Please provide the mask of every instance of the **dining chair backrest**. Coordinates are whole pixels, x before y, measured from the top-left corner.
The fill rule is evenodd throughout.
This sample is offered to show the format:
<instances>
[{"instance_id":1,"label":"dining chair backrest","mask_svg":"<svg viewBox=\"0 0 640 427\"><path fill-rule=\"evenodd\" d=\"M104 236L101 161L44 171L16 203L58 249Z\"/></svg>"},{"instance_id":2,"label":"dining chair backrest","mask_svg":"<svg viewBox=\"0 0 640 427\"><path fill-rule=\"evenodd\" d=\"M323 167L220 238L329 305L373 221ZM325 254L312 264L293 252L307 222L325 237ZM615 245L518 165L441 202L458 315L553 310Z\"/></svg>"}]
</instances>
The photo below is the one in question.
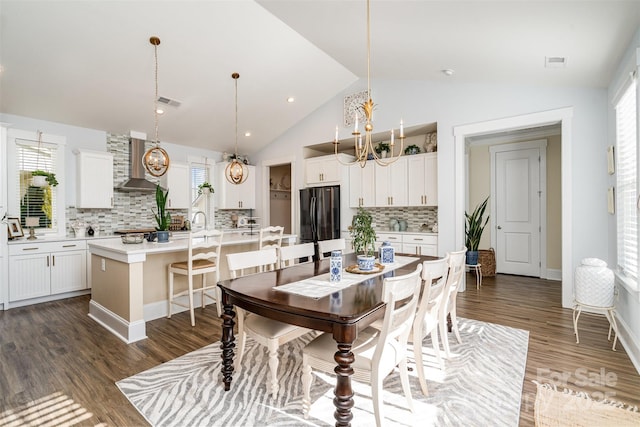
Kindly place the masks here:
<instances>
[{"instance_id":1,"label":"dining chair backrest","mask_svg":"<svg viewBox=\"0 0 640 427\"><path fill-rule=\"evenodd\" d=\"M427 312L433 309L434 305L438 305L442 299L443 295L443 291L448 278L449 264L448 265L448 254L445 258L423 261L423 268L422 272L423 288L421 297L417 311L416 320L423 319Z\"/></svg>"},{"instance_id":2,"label":"dining chair backrest","mask_svg":"<svg viewBox=\"0 0 640 427\"><path fill-rule=\"evenodd\" d=\"M277 252L276 248L268 248L260 250L227 254L227 261L230 278L236 278L245 275L247 269L254 268L263 267L265 271L273 270L276 268L277 258Z\"/></svg>"},{"instance_id":3,"label":"dining chair backrest","mask_svg":"<svg viewBox=\"0 0 640 427\"><path fill-rule=\"evenodd\" d=\"M346 247L346 242L344 238L340 238L338 239L334 239L328 240L318 241L318 245L319 259L323 259L330 256L331 251L335 250L339 250L344 251Z\"/></svg>"},{"instance_id":4,"label":"dining chair backrest","mask_svg":"<svg viewBox=\"0 0 640 427\"><path fill-rule=\"evenodd\" d=\"M451 294L458 291L461 285L462 279L465 272L465 267L466 247L461 250L448 253L449 276L447 282L448 293Z\"/></svg>"},{"instance_id":5,"label":"dining chair backrest","mask_svg":"<svg viewBox=\"0 0 640 427\"><path fill-rule=\"evenodd\" d=\"M199 231L191 232L189 237L188 254L188 260L187 267L189 274L192 274L194 263L197 260L208 260L216 264L215 275L216 275L215 282L216 284L219 280L219 269L218 267L223 235L223 231L219 230L209 230L205 229Z\"/></svg>"},{"instance_id":6,"label":"dining chair backrest","mask_svg":"<svg viewBox=\"0 0 640 427\"><path fill-rule=\"evenodd\" d=\"M259 249L263 249L267 248L272 247L280 248L282 240L283 235L284 227L280 226L271 226L260 229L259 240Z\"/></svg>"},{"instance_id":7,"label":"dining chair backrest","mask_svg":"<svg viewBox=\"0 0 640 427\"><path fill-rule=\"evenodd\" d=\"M305 243L303 244L281 246L280 251L280 267L282 268L293 265L295 264L297 260L306 259L299 263L311 262L313 260L314 252L314 243Z\"/></svg>"}]
</instances>

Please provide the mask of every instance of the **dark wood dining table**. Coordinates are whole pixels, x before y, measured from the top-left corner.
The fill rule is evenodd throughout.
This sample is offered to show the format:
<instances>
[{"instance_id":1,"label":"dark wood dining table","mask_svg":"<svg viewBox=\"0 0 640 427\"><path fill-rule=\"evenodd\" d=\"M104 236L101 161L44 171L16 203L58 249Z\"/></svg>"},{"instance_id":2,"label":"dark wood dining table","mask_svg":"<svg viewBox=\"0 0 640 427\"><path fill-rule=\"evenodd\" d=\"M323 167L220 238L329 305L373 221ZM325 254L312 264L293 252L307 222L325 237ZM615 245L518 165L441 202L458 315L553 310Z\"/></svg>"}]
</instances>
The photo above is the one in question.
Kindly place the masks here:
<instances>
[{"instance_id":1,"label":"dark wood dining table","mask_svg":"<svg viewBox=\"0 0 640 427\"><path fill-rule=\"evenodd\" d=\"M236 314L234 310L236 306L250 312L279 321L332 334L337 348L334 358L336 365L335 371L337 378L334 393L334 398L336 426L349 426L353 416L350 410L354 405L351 377L353 373L354 354L350 351L359 332L384 315L384 304L381 299L383 278L398 275L403 275L414 271L419 262L435 257L414 256L416 260L398 268L373 277L368 277L362 282L355 284L336 293L317 299L273 289L279 286L300 281L329 272L329 259L322 260L218 282L222 293L223 314L222 337L222 372L225 391L230 390L234 368L233 361L235 344L234 327ZM349 266L356 263L355 254L346 254L343 265Z\"/></svg>"}]
</instances>

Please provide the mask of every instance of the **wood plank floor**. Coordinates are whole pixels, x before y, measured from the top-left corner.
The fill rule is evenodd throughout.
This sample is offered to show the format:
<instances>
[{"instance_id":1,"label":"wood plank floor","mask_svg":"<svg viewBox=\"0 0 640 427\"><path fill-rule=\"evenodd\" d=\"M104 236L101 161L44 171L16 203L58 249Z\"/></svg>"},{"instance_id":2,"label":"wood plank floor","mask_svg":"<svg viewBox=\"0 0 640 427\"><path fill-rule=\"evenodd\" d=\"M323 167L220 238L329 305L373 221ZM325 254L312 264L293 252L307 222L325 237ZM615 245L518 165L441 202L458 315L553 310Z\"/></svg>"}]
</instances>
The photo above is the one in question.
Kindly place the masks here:
<instances>
[{"instance_id":1,"label":"wood plank floor","mask_svg":"<svg viewBox=\"0 0 640 427\"><path fill-rule=\"evenodd\" d=\"M191 328L187 313L176 315L171 319L160 319L147 323L148 339L127 345L87 317L89 296L79 297L0 312L0 426L25 424L31 417L41 422L49 415L55 420L51 425L59 425L64 418L71 425L135 426L148 425L115 386L115 382L220 339L220 322L213 307L196 311L197 327ZM581 343L576 345L573 333L571 310L560 308L561 283L499 274L497 278L485 278L481 290L472 287L458 296L458 315L528 330L531 334L522 399L520 426L532 426L535 385L530 381L538 379L546 382L564 377L568 387L593 393L606 393L609 398L640 406L640 377L619 343L617 352L612 351L606 337L608 327L605 318L585 314L580 322ZM10 416L19 415L21 422L11 423ZM470 275L468 283L475 283Z\"/></svg>"}]
</instances>

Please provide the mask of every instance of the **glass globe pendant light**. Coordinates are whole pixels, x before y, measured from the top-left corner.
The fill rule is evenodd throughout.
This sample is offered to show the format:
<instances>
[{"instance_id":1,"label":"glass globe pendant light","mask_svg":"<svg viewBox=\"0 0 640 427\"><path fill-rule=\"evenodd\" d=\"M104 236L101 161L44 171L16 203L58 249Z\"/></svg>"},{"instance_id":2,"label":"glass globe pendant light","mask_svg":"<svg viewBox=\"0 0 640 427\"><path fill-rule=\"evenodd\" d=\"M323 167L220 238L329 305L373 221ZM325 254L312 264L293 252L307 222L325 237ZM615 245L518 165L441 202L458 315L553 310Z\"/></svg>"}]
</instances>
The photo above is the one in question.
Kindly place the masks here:
<instances>
[{"instance_id":1,"label":"glass globe pendant light","mask_svg":"<svg viewBox=\"0 0 640 427\"><path fill-rule=\"evenodd\" d=\"M155 75L154 73L155 83L154 114L155 122L155 146L146 151L142 158L142 162L147 172L156 178L164 175L168 171L170 162L168 153L160 147L160 141L158 137L158 68L157 47L160 43L160 39L153 35L149 40L154 47L155 69Z\"/></svg>"},{"instance_id":2,"label":"glass globe pendant light","mask_svg":"<svg viewBox=\"0 0 640 427\"><path fill-rule=\"evenodd\" d=\"M228 182L232 184L241 184L247 180L249 173L248 167L238 159L238 149L237 151L238 143L238 96L237 81L240 76L238 73L234 73L230 76L235 80L235 155L231 162L225 167L225 176Z\"/></svg>"}]
</instances>

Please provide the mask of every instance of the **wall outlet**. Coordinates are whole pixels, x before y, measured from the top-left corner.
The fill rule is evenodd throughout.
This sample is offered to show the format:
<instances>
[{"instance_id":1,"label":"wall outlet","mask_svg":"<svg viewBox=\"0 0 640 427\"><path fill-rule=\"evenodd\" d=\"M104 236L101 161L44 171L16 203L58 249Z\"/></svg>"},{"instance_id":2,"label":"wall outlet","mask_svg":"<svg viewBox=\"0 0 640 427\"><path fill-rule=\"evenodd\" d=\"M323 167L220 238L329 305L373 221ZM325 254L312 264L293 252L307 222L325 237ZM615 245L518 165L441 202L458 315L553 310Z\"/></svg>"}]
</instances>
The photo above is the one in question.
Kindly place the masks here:
<instances>
[{"instance_id":1,"label":"wall outlet","mask_svg":"<svg viewBox=\"0 0 640 427\"><path fill-rule=\"evenodd\" d=\"M101 271L106 271L106 259L102 258L101 259Z\"/></svg>"}]
</instances>

